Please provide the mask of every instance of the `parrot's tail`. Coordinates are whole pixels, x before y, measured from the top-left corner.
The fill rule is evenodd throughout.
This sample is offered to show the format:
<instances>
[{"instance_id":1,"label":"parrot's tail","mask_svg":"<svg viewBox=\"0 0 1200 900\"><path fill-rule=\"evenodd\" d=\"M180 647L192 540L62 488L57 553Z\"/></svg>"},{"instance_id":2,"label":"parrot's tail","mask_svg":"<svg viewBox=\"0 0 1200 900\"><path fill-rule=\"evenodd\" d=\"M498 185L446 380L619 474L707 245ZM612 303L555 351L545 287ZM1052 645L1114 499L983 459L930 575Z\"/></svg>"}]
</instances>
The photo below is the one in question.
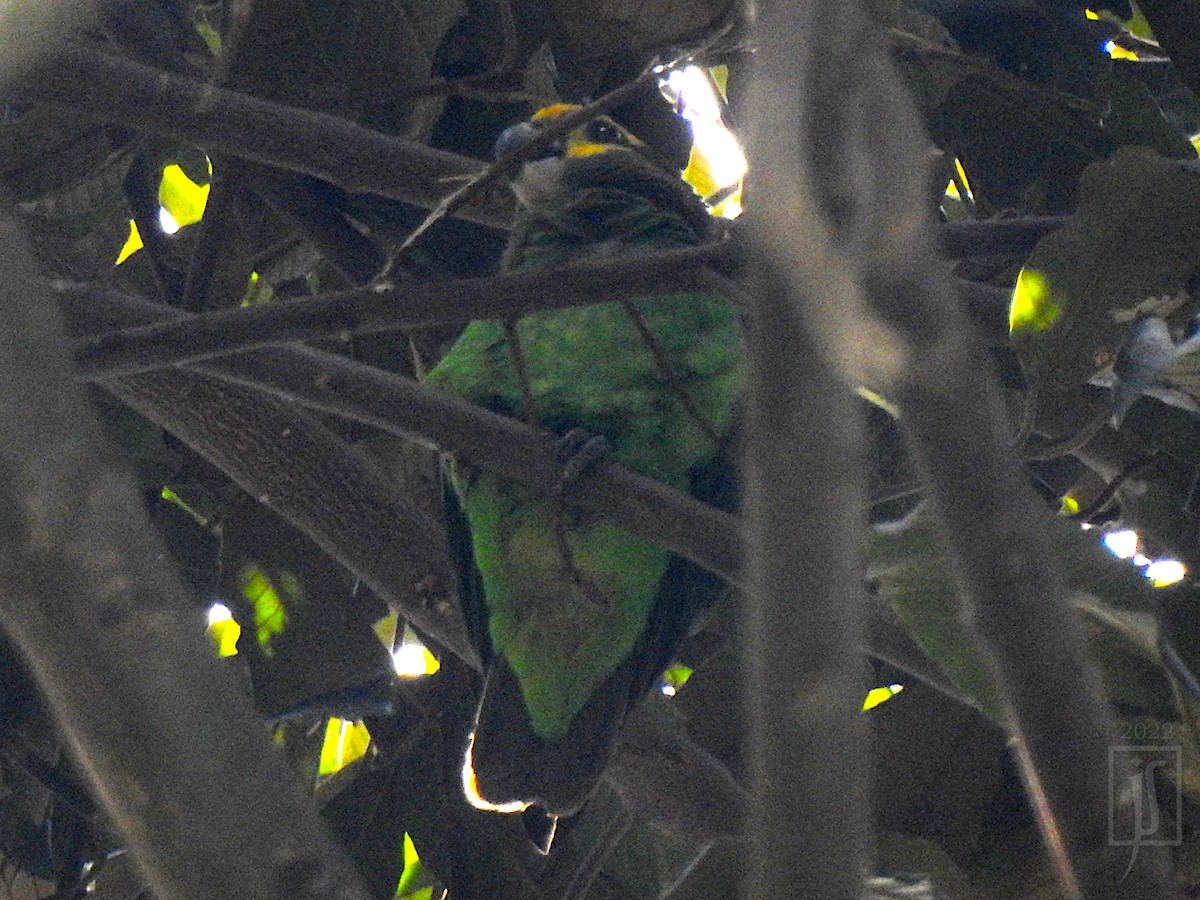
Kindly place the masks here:
<instances>
[{"instance_id":1,"label":"parrot's tail","mask_svg":"<svg viewBox=\"0 0 1200 900\"><path fill-rule=\"evenodd\" d=\"M560 741L549 741L536 736L515 674L503 656L496 656L490 667L465 760L464 785L469 801L481 808L513 813L533 804L556 816L569 815L578 811L592 794L613 751L630 697L630 667L623 666L593 693L571 723L565 736Z\"/></svg>"}]
</instances>

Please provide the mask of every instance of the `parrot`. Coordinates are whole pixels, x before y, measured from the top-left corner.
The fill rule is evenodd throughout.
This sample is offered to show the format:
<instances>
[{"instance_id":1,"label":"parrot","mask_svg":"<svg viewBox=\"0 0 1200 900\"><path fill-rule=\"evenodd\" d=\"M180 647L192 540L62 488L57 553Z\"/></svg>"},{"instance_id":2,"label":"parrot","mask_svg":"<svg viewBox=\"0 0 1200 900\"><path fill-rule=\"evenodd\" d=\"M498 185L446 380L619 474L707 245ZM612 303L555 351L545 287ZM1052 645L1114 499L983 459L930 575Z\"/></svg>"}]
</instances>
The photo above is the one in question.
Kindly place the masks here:
<instances>
[{"instance_id":1,"label":"parrot","mask_svg":"<svg viewBox=\"0 0 1200 900\"><path fill-rule=\"evenodd\" d=\"M484 686L465 754L464 787L469 801L482 808L514 813L532 806L554 817L576 813L591 796L610 757L627 712L657 683L694 619L725 589L719 579L653 543L492 472L454 465L452 479L474 562L462 593L482 593ZM567 479L574 459L587 460L599 446L603 456L727 509L737 504L731 452L743 361L743 334L737 311L720 295L691 292L537 313L513 322L473 321L424 380L495 412L525 420L558 440ZM690 185L659 165L643 143L611 118L600 116L557 141L542 157L527 162L511 182L519 207L500 269L513 271L699 244L711 235L713 217ZM497 144L498 156L526 142L556 118L579 107L556 103L503 133Z\"/></svg>"}]
</instances>

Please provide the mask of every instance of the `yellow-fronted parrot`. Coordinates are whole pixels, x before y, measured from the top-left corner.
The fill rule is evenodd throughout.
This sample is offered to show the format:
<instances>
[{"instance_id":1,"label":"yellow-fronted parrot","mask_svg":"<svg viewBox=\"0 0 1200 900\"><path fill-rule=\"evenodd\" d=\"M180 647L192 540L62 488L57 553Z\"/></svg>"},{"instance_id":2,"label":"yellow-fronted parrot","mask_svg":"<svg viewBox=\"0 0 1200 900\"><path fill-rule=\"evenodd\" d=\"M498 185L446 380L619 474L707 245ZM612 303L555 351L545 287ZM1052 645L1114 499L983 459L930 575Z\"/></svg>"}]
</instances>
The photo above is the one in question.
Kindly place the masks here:
<instances>
[{"instance_id":1,"label":"yellow-fronted parrot","mask_svg":"<svg viewBox=\"0 0 1200 900\"><path fill-rule=\"evenodd\" d=\"M655 684L695 617L720 590L720 581L659 546L489 471L460 469L455 483L470 530L486 618L487 679L468 752L474 773L467 791L491 806L513 809L534 803L552 814L572 814L586 801L603 771L627 711ZM427 382L515 418L535 417L537 426L571 442L582 432L605 440L610 457L661 482L727 506L734 502L727 439L742 378L743 336L736 311L719 295L685 293L531 314L515 323L473 322L427 377ZM641 142L609 118L599 117L556 142L542 158L526 163L513 183L520 211L501 267L509 271L699 244L710 234L712 217L690 186L652 161ZM522 143L572 107L558 104L504 133L498 151Z\"/></svg>"}]
</instances>

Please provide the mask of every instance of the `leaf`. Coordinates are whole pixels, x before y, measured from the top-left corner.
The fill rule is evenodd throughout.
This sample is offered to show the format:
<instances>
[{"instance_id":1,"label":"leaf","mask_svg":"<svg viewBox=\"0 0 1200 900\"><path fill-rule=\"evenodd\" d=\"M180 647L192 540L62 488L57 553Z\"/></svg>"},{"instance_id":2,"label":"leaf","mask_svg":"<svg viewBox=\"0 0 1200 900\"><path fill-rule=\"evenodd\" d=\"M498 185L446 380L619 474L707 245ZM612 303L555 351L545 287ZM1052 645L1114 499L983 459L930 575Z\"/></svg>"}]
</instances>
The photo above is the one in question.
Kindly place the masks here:
<instances>
[{"instance_id":1,"label":"leaf","mask_svg":"<svg viewBox=\"0 0 1200 900\"><path fill-rule=\"evenodd\" d=\"M1074 390L1089 380L1104 360L1114 360L1131 321L1158 310L1186 321L1197 307L1183 292L1200 259L1200 178L1186 166L1141 147L1123 147L1109 160L1091 165L1081 179L1076 212L1062 229L1042 239L1026 262L1021 283L1044 279L1044 308L1056 307L1062 311L1042 328L1013 328L1012 341L1042 411L1051 407L1055 395Z\"/></svg>"},{"instance_id":2,"label":"leaf","mask_svg":"<svg viewBox=\"0 0 1200 900\"><path fill-rule=\"evenodd\" d=\"M164 168L159 190L159 199L162 206L171 216L180 228L200 221L205 209L211 184L198 184L190 179L178 164L171 164Z\"/></svg>"},{"instance_id":3,"label":"leaf","mask_svg":"<svg viewBox=\"0 0 1200 900\"><path fill-rule=\"evenodd\" d=\"M331 718L327 724L324 742L322 746L318 774L322 776L332 775L364 756L370 744L370 734L365 724L338 718Z\"/></svg>"},{"instance_id":4,"label":"leaf","mask_svg":"<svg viewBox=\"0 0 1200 900\"><path fill-rule=\"evenodd\" d=\"M1161 715L1169 714L1171 705L1155 647L1157 632L1153 617L1156 600L1155 590L1135 567L1113 557L1102 547L1094 532L1085 532L1072 522L1056 519L1051 530L1052 545L1063 569L1073 606L1086 617L1093 655L1111 689L1137 707ZM979 703L981 709L996 721L1003 723L1002 705L985 654L968 624L937 535L929 516L917 514L905 526L874 529L867 546L868 573L874 588L888 602L924 649L955 684ZM1137 677L1126 687L1131 671Z\"/></svg>"}]
</instances>

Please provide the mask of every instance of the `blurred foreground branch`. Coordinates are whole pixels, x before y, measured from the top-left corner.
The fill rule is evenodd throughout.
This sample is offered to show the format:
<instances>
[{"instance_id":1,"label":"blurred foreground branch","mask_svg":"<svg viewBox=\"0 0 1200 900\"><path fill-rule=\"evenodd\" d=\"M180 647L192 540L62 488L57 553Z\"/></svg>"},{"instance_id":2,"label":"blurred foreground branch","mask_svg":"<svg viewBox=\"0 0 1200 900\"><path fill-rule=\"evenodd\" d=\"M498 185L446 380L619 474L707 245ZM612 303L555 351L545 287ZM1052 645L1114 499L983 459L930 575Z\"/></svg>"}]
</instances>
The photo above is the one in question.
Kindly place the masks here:
<instances>
[{"instance_id":1,"label":"blurred foreground branch","mask_svg":"<svg viewBox=\"0 0 1200 900\"><path fill-rule=\"evenodd\" d=\"M272 898L366 898L353 868L324 830L309 799L302 794L282 754L269 741L247 696L212 651L201 611L162 560L166 554L150 527L131 477L116 462L71 371L63 331L52 293L41 283L22 235L10 217L0 218L0 298L6 323L0 349L0 404L5 422L0 441L4 519L0 524L0 624L25 656L97 796L129 845L153 889L163 897L212 900L237 896Z\"/></svg>"}]
</instances>

